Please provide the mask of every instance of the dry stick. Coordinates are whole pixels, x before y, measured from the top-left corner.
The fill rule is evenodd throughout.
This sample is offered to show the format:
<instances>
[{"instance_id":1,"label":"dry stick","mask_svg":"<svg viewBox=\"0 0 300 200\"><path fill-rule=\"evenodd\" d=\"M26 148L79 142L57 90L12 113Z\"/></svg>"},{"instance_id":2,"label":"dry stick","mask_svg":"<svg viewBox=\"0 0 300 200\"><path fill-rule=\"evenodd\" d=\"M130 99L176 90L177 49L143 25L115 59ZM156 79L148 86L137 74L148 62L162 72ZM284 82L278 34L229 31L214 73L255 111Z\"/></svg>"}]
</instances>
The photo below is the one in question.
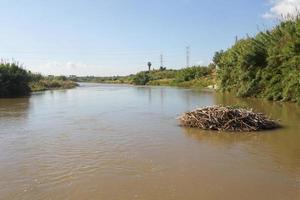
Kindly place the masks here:
<instances>
[{"instance_id":1,"label":"dry stick","mask_svg":"<svg viewBox=\"0 0 300 200\"><path fill-rule=\"evenodd\" d=\"M183 114L179 119L184 127L185 126L196 127L204 129L220 130L241 131L254 131L264 129L269 129L279 127L274 121L270 120L264 115L261 113L254 113L251 111L244 109L235 109L228 107L213 106L211 107L206 107L187 113Z\"/></svg>"}]
</instances>

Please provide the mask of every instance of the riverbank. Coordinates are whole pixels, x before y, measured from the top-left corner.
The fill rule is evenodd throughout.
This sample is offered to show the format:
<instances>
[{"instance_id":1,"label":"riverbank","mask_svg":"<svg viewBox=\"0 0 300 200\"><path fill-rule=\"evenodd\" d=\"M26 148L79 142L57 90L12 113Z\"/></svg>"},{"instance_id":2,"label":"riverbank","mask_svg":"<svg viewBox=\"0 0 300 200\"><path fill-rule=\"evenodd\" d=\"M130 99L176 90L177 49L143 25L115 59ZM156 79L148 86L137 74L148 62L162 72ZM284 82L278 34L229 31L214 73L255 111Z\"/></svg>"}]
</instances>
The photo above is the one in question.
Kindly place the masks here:
<instances>
[{"instance_id":1,"label":"riverbank","mask_svg":"<svg viewBox=\"0 0 300 200\"><path fill-rule=\"evenodd\" d=\"M299 46L300 22L300 17L299 17L291 19L286 19L272 29L266 31L262 31L253 37L248 36L239 40L230 48L225 51L217 52L214 58L214 62L218 67L218 80L221 91L229 91L235 93L239 97L257 97L264 98L275 101L284 101L297 102L300 106L300 50Z\"/></svg>"},{"instance_id":2,"label":"riverbank","mask_svg":"<svg viewBox=\"0 0 300 200\"><path fill-rule=\"evenodd\" d=\"M64 76L42 76L41 74L33 73L24 69L19 63L2 62L0 65L0 98L15 97L26 96L35 91L40 91L58 89L69 89L78 86L78 84Z\"/></svg>"},{"instance_id":3,"label":"riverbank","mask_svg":"<svg viewBox=\"0 0 300 200\"><path fill-rule=\"evenodd\" d=\"M29 86L32 92L43 91L49 90L62 89L70 89L74 88L78 86L78 83L74 82L75 81L65 80L50 80L45 79L35 82L33 82L29 83Z\"/></svg>"},{"instance_id":4,"label":"riverbank","mask_svg":"<svg viewBox=\"0 0 300 200\"><path fill-rule=\"evenodd\" d=\"M56 77L52 76L45 77L38 74L33 74L24 70L16 64L12 63L0 63L0 97L19 96L27 95L32 91L38 91L52 89L66 89L73 88L77 86L76 82L146 85L155 86L173 86L187 88L204 89L202 88L218 89L223 92L229 92L243 98L248 97L263 98L274 101L292 102L300 104L300 52L298 35L300 35L300 18L290 20L286 20L268 31L260 32L256 36L243 38L239 40L230 48L224 51L222 50L216 53L210 66L196 66L179 69L166 69L164 66L159 69L151 69L126 76L97 77L93 76L80 77L74 76L67 77L63 76Z\"/></svg>"},{"instance_id":5,"label":"riverbank","mask_svg":"<svg viewBox=\"0 0 300 200\"><path fill-rule=\"evenodd\" d=\"M144 71L134 74L127 76L98 77L89 76L85 77L71 77L70 79L77 82L105 83L108 84L127 84L138 85L161 86L170 86L188 88L211 88L211 89L215 88L216 82L216 70L213 66L208 67L202 66L192 66L194 67L185 68L178 70L170 69L156 70Z\"/></svg>"},{"instance_id":6,"label":"riverbank","mask_svg":"<svg viewBox=\"0 0 300 200\"><path fill-rule=\"evenodd\" d=\"M276 26L268 30L259 32L253 37L247 36L236 41L233 46L224 51L216 52L209 67L193 67L176 70L167 69L145 71L132 75L127 76L101 77L87 77L91 82L106 83L110 83L161 86L171 86L202 89L203 88L218 89L223 92L229 92L243 98L251 97L267 99L271 101L291 102L300 104L300 52L298 36L300 33L300 17L292 19L286 19Z\"/></svg>"}]
</instances>

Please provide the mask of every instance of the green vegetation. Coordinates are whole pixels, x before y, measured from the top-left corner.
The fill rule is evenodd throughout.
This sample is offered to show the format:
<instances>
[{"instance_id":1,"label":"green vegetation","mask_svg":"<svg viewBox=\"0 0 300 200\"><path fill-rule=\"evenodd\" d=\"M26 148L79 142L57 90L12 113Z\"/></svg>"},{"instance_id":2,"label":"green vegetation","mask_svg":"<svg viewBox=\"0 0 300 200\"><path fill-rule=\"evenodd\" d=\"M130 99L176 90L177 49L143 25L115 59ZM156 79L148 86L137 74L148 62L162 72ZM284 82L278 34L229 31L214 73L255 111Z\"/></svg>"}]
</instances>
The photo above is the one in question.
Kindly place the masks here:
<instances>
[{"instance_id":1,"label":"green vegetation","mask_svg":"<svg viewBox=\"0 0 300 200\"><path fill-rule=\"evenodd\" d=\"M230 48L225 51L222 50L216 53L213 59L214 64L210 64L208 67L196 66L185 68L178 70L167 69L163 67L157 70L151 69L151 62L147 62L148 70L127 76L99 77L90 76L84 77L69 76L71 77L60 76L56 77L52 76L45 77L39 74L33 74L21 68L15 63L0 63L0 97L18 96L27 95L31 91L36 91L61 88L63 89L72 88L78 85L74 82L85 82L108 83L164 86L173 86L195 88L203 88L216 85L217 83L221 91L227 91L235 93L240 97L261 97L277 101L291 101L300 103L300 17L295 19L285 20L269 31L260 32L254 37L247 37L239 40Z\"/></svg>"},{"instance_id":2,"label":"green vegetation","mask_svg":"<svg viewBox=\"0 0 300 200\"><path fill-rule=\"evenodd\" d=\"M258 33L255 37L247 37L236 42L232 47L225 51L216 52L214 59L215 64L218 66L218 82L221 90L234 92L240 97L263 97L270 100L300 102L300 18L295 18L297 19L283 21L279 25L268 31Z\"/></svg>"},{"instance_id":3,"label":"green vegetation","mask_svg":"<svg viewBox=\"0 0 300 200\"><path fill-rule=\"evenodd\" d=\"M19 67L18 64L14 63L0 63L0 97L11 97L28 95L30 93L30 89L28 85L28 84L30 80L27 71Z\"/></svg>"},{"instance_id":4,"label":"green vegetation","mask_svg":"<svg viewBox=\"0 0 300 200\"><path fill-rule=\"evenodd\" d=\"M180 69L176 75L175 80L174 80L177 86L184 87L189 87L202 88L207 87L211 85L214 85L214 68L212 67L199 67L194 66L194 67L185 68L181 70Z\"/></svg>"},{"instance_id":5,"label":"green vegetation","mask_svg":"<svg viewBox=\"0 0 300 200\"><path fill-rule=\"evenodd\" d=\"M34 74L34 75L30 75L35 78L30 79L32 80L29 84L31 91L40 91L58 89L70 89L75 87L79 85L75 82L70 80L69 81L67 77L63 76L50 76L44 77L38 74Z\"/></svg>"},{"instance_id":6,"label":"green vegetation","mask_svg":"<svg viewBox=\"0 0 300 200\"><path fill-rule=\"evenodd\" d=\"M192 67L185 68L178 70L153 70L149 72L141 72L136 75L133 80L133 84L140 85L155 85L170 86L185 87L202 88L207 87L214 84L213 77L214 68L210 67L194 66Z\"/></svg>"},{"instance_id":7,"label":"green vegetation","mask_svg":"<svg viewBox=\"0 0 300 200\"><path fill-rule=\"evenodd\" d=\"M73 77L70 79L79 82L88 82L105 83L126 84L143 85L166 86L189 87L198 88L202 88L210 86L215 84L214 78L214 74L215 70L213 66L208 67L196 66L192 66L194 67L185 68L178 70L167 69L164 67L162 67L158 70L143 71L138 73L134 75L125 76L103 77Z\"/></svg>"},{"instance_id":8,"label":"green vegetation","mask_svg":"<svg viewBox=\"0 0 300 200\"><path fill-rule=\"evenodd\" d=\"M132 80L134 76L135 75L130 75L128 76L118 76L104 77L86 76L84 77L70 76L68 79L75 82L82 82L99 83L117 84L131 84Z\"/></svg>"},{"instance_id":9,"label":"green vegetation","mask_svg":"<svg viewBox=\"0 0 300 200\"><path fill-rule=\"evenodd\" d=\"M25 70L17 63L0 63L0 97L13 97L24 96L29 95L31 91L37 91L53 89L67 89L72 88L77 86L77 83L67 79L65 76L51 76L45 77L39 74L34 74Z\"/></svg>"},{"instance_id":10,"label":"green vegetation","mask_svg":"<svg viewBox=\"0 0 300 200\"><path fill-rule=\"evenodd\" d=\"M150 76L151 76L149 72L140 72L136 74L133 79L133 83L136 85L145 85L149 82L151 78Z\"/></svg>"},{"instance_id":11,"label":"green vegetation","mask_svg":"<svg viewBox=\"0 0 300 200\"><path fill-rule=\"evenodd\" d=\"M132 84L139 85L161 85L160 83L166 80L166 79L171 81L167 82L164 83L170 83L167 85L171 85L176 76L177 70L166 70L163 69L159 70L155 70L143 72L140 72L135 75L133 79Z\"/></svg>"}]
</instances>

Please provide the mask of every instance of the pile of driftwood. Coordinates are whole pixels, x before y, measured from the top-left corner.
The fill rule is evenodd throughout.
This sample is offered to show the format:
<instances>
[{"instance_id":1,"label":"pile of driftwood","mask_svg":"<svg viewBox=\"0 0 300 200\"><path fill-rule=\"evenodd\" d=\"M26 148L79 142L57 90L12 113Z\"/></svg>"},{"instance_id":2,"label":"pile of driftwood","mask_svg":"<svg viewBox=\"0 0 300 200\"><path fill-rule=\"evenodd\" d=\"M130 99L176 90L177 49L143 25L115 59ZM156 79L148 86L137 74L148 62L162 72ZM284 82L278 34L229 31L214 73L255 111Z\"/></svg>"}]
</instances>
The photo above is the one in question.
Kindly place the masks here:
<instances>
[{"instance_id":1,"label":"pile of driftwood","mask_svg":"<svg viewBox=\"0 0 300 200\"><path fill-rule=\"evenodd\" d=\"M178 118L182 126L192 127L199 128L207 130L230 131L236 131L240 132L243 131L247 132L254 131L265 130L277 128L280 126L273 120L267 118L264 114L252 112L252 110L246 110L248 109L230 107L216 106L211 106L209 107L205 107L195 110L191 112L184 113L183 115Z\"/></svg>"}]
</instances>

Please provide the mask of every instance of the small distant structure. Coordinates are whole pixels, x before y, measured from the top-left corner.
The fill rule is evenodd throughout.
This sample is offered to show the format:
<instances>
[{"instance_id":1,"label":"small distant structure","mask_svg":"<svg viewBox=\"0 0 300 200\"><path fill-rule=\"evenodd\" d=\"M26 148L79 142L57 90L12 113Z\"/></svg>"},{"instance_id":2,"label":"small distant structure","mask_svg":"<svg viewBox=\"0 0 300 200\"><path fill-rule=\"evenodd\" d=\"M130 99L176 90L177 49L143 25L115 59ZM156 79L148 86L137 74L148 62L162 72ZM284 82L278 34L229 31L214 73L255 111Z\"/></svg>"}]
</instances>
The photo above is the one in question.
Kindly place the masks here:
<instances>
[{"instance_id":1,"label":"small distant structure","mask_svg":"<svg viewBox=\"0 0 300 200\"><path fill-rule=\"evenodd\" d=\"M158 69L161 71L165 71L166 69L167 68L162 66Z\"/></svg>"},{"instance_id":2,"label":"small distant structure","mask_svg":"<svg viewBox=\"0 0 300 200\"><path fill-rule=\"evenodd\" d=\"M148 71L150 72L152 64L153 63L149 62L147 63L148 67Z\"/></svg>"}]
</instances>

